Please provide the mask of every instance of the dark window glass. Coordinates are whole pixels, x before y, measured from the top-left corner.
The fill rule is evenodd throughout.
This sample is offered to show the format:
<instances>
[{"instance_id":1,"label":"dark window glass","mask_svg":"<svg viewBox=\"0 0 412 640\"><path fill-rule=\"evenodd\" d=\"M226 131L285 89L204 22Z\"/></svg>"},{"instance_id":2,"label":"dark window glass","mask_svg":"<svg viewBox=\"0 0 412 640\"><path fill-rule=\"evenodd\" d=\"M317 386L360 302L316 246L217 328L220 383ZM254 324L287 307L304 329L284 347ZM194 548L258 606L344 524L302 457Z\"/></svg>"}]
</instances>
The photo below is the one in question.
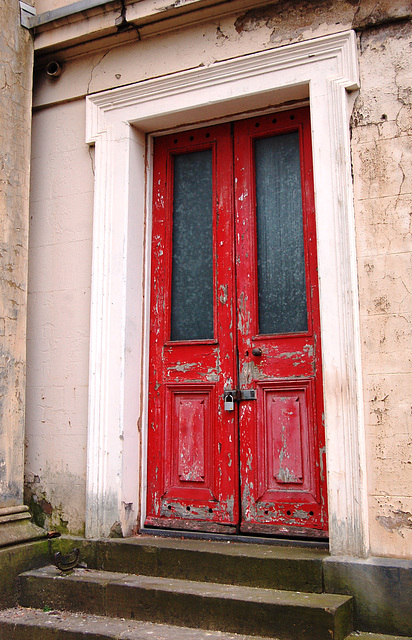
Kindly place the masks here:
<instances>
[{"instance_id":1,"label":"dark window glass","mask_svg":"<svg viewBox=\"0 0 412 640\"><path fill-rule=\"evenodd\" d=\"M259 334L295 333L307 331L307 313L303 229L299 143L299 132L294 132L255 140L256 199L257 213L258 293Z\"/></svg>"},{"instance_id":2,"label":"dark window glass","mask_svg":"<svg viewBox=\"0 0 412 640\"><path fill-rule=\"evenodd\" d=\"M172 270L171 339L172 340L214 339L213 321L213 191L212 168L213 163L212 149L174 156L173 233Z\"/></svg>"}]
</instances>

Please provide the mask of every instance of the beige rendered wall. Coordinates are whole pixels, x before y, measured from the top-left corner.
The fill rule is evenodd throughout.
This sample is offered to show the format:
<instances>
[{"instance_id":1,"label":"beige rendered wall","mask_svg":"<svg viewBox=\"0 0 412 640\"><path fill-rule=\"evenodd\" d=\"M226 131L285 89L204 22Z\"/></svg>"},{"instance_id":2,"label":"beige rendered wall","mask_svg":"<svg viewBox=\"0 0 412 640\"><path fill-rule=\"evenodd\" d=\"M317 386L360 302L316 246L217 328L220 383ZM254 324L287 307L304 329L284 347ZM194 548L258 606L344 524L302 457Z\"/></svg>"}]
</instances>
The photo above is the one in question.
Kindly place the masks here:
<instances>
[{"instance_id":1,"label":"beige rendered wall","mask_svg":"<svg viewBox=\"0 0 412 640\"><path fill-rule=\"evenodd\" d=\"M47 78L43 59L36 73L33 151L33 182L30 263L28 434L27 487L54 524L61 522L71 531L78 532L83 527L87 423L88 334L93 175L93 155L85 144L84 98L87 94L277 46L359 26L359 58L362 84L352 122L352 139L363 359L372 553L379 555L411 556L412 523L410 446L411 440L411 413L407 398L407 373L410 369L406 338L410 320L406 263L410 246L409 226L410 220L408 161L409 82L407 61L410 48L410 22L399 15L407 15L407 3L371 3L365 0L356 7L350 2L316 3L316 7L298 1L290 14L281 2L255 11L226 17L139 41L132 31L128 42L92 53L62 57L63 71L58 79ZM389 25L392 8L398 21Z\"/></svg>"},{"instance_id":2,"label":"beige rendered wall","mask_svg":"<svg viewBox=\"0 0 412 640\"><path fill-rule=\"evenodd\" d=\"M83 100L36 112L33 121L29 273L27 404L26 499L41 525L82 534L84 527L85 499L86 448L91 252L93 190L93 155L84 143L85 109Z\"/></svg>"}]
</instances>

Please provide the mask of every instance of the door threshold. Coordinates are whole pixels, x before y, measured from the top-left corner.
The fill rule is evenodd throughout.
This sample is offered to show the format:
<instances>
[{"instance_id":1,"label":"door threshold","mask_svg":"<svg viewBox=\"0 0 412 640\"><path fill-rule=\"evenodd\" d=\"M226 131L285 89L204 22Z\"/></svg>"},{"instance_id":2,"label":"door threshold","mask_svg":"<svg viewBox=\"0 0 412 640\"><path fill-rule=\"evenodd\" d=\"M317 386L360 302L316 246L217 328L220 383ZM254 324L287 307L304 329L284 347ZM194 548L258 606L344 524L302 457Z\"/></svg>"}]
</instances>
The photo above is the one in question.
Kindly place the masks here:
<instances>
[{"instance_id":1,"label":"door threshold","mask_svg":"<svg viewBox=\"0 0 412 640\"><path fill-rule=\"evenodd\" d=\"M252 536L248 535L212 533L172 529L165 529L150 527L142 527L139 532L141 536L153 536L169 538L189 539L193 539L213 541L242 543L250 544L271 545L287 547L301 547L321 549L329 552L329 544L327 540L319 540L300 538L299 539L291 538L267 536Z\"/></svg>"}]
</instances>

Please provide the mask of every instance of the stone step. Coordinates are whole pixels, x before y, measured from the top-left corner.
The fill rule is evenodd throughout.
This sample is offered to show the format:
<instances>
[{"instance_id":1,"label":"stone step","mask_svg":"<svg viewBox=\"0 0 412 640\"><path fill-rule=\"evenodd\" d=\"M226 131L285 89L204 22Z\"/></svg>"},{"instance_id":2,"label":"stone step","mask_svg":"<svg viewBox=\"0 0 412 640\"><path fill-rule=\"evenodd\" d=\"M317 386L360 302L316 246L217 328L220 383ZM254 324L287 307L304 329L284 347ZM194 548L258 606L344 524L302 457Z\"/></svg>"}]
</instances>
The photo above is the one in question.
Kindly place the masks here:
<instances>
[{"instance_id":1,"label":"stone step","mask_svg":"<svg viewBox=\"0 0 412 640\"><path fill-rule=\"evenodd\" d=\"M356 631L348 635L346 640L412 640L408 637L404 636L396 636L392 635L380 634L365 632L360 632Z\"/></svg>"},{"instance_id":2,"label":"stone step","mask_svg":"<svg viewBox=\"0 0 412 640\"><path fill-rule=\"evenodd\" d=\"M37 609L30 609L19 607L11 609L0 611L0 640L54 640L58 638L62 640L266 640L262 638L236 634L230 634L217 631L213 632L200 629L186 628L160 624L105 617L88 614L54 610L47 612Z\"/></svg>"},{"instance_id":3,"label":"stone step","mask_svg":"<svg viewBox=\"0 0 412 640\"><path fill-rule=\"evenodd\" d=\"M291 640L342 640L352 629L352 597L338 595L305 593L221 584L84 569L76 569L66 575L52 566L23 573L20 577L21 600L20 604L27 607L59 609L188 627Z\"/></svg>"},{"instance_id":4,"label":"stone step","mask_svg":"<svg viewBox=\"0 0 412 640\"><path fill-rule=\"evenodd\" d=\"M221 582L246 586L318 593L323 591L322 561L328 554L322 549L291 546L283 546L200 540L177 539L139 536L127 539L83 540L66 538L53 541L53 549L68 554L74 547L80 547L81 560L90 568L147 575L213 582Z\"/></svg>"},{"instance_id":5,"label":"stone step","mask_svg":"<svg viewBox=\"0 0 412 640\"><path fill-rule=\"evenodd\" d=\"M267 640L267 638L243 635L183 627L113 618L88 614L54 610L50 611L20 607L5 610L0 610L0 640L56 640L57 636L63 640L235 640ZM346 640L410 640L404 636L385 635L365 632L353 632L347 636Z\"/></svg>"}]
</instances>

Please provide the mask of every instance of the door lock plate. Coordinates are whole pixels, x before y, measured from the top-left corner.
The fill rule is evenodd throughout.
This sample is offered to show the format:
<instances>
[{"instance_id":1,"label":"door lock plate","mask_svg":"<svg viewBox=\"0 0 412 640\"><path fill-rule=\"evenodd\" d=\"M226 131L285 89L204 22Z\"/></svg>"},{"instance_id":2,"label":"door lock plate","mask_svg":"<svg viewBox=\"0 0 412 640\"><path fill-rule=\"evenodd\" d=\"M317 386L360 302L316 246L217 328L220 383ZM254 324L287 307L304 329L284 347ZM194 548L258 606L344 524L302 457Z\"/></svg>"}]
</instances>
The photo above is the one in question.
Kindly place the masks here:
<instances>
[{"instance_id":1,"label":"door lock plate","mask_svg":"<svg viewBox=\"0 0 412 640\"><path fill-rule=\"evenodd\" d=\"M257 398L255 389L242 389L244 390L240 390L240 400L256 400Z\"/></svg>"},{"instance_id":2,"label":"door lock plate","mask_svg":"<svg viewBox=\"0 0 412 640\"><path fill-rule=\"evenodd\" d=\"M257 398L255 389L246 389L240 390L234 389L236 390L226 390L224 393L224 409L227 411L233 411L234 409L235 402L254 400L258 399Z\"/></svg>"}]
</instances>

